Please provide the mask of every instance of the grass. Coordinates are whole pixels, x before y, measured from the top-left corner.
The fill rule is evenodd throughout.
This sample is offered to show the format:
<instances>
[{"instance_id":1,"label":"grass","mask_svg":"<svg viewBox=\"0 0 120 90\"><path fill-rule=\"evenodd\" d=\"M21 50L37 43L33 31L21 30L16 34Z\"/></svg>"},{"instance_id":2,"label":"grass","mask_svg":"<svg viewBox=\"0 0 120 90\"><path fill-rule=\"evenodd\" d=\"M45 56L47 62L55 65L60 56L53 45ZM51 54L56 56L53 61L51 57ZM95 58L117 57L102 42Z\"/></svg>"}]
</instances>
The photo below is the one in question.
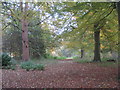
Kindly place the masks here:
<instances>
[{"instance_id":1,"label":"grass","mask_svg":"<svg viewBox=\"0 0 120 90\"><path fill-rule=\"evenodd\" d=\"M30 60L33 61L35 63L43 64L46 65L50 64L54 64L58 63L58 60L61 59L66 59L68 57L62 57L50 56L50 55L46 57L48 58L41 57L43 58L35 58L37 59L33 58Z\"/></svg>"},{"instance_id":2,"label":"grass","mask_svg":"<svg viewBox=\"0 0 120 90\"><path fill-rule=\"evenodd\" d=\"M103 62L108 62L106 61L112 58L110 58L101 58L102 63Z\"/></svg>"},{"instance_id":3,"label":"grass","mask_svg":"<svg viewBox=\"0 0 120 90\"><path fill-rule=\"evenodd\" d=\"M87 63L91 62L91 60L85 59L75 59L74 62L81 63Z\"/></svg>"},{"instance_id":4,"label":"grass","mask_svg":"<svg viewBox=\"0 0 120 90\"><path fill-rule=\"evenodd\" d=\"M66 57L56 57L56 59L66 59Z\"/></svg>"},{"instance_id":5,"label":"grass","mask_svg":"<svg viewBox=\"0 0 120 90\"><path fill-rule=\"evenodd\" d=\"M97 63L98 66L105 67L118 67L118 63L116 62L100 62L102 63Z\"/></svg>"},{"instance_id":6,"label":"grass","mask_svg":"<svg viewBox=\"0 0 120 90\"><path fill-rule=\"evenodd\" d=\"M102 58L101 60L102 62L97 64L100 66L105 67L117 67L118 65L118 63L116 62L110 62L106 61L112 58L110 58Z\"/></svg>"},{"instance_id":7,"label":"grass","mask_svg":"<svg viewBox=\"0 0 120 90\"><path fill-rule=\"evenodd\" d=\"M104 67L117 67L118 65L118 63L116 62L108 62L107 60L111 59L109 58L102 58L101 61L103 62L99 62L95 63L99 66ZM92 61L93 60L90 60L86 58L82 59L75 59L74 62L81 63L88 63Z\"/></svg>"},{"instance_id":8,"label":"grass","mask_svg":"<svg viewBox=\"0 0 120 90\"><path fill-rule=\"evenodd\" d=\"M46 65L51 64L56 64L58 61L54 59L46 59L42 58L44 59L34 59L30 60L37 64L42 64L46 66Z\"/></svg>"},{"instance_id":9,"label":"grass","mask_svg":"<svg viewBox=\"0 0 120 90\"><path fill-rule=\"evenodd\" d=\"M47 54L43 57L46 59L66 59L68 57L63 57L53 56L49 54Z\"/></svg>"}]
</instances>

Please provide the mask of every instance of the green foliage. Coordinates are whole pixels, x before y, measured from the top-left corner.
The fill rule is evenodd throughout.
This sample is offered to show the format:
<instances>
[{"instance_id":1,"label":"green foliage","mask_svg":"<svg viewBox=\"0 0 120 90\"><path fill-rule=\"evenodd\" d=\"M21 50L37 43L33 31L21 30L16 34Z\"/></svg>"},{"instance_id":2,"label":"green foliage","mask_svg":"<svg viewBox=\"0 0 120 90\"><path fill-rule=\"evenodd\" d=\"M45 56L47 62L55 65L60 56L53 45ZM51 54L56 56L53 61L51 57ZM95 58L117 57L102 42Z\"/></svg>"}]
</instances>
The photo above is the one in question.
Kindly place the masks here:
<instances>
[{"instance_id":1,"label":"green foliage","mask_svg":"<svg viewBox=\"0 0 120 90\"><path fill-rule=\"evenodd\" d=\"M10 69L15 70L17 62L15 62L17 61L13 59L6 53L4 53L1 55L2 59L2 69Z\"/></svg>"},{"instance_id":2,"label":"green foliage","mask_svg":"<svg viewBox=\"0 0 120 90\"><path fill-rule=\"evenodd\" d=\"M8 66L4 66L1 68L6 69L10 69L15 70L16 68L16 66L14 65L10 65Z\"/></svg>"},{"instance_id":3,"label":"green foliage","mask_svg":"<svg viewBox=\"0 0 120 90\"><path fill-rule=\"evenodd\" d=\"M30 45L31 56L34 58L42 58L40 57L44 56L45 52L46 54L45 49L45 45L43 37L43 31L40 27L36 27L32 28L31 26L30 32L32 33L30 33L28 38L30 39L29 45ZM34 44L33 45L33 43L34 43Z\"/></svg>"},{"instance_id":4,"label":"green foliage","mask_svg":"<svg viewBox=\"0 0 120 90\"><path fill-rule=\"evenodd\" d=\"M75 4L71 2L72 3L68 3L67 1L66 6L63 10L65 10L63 11L74 13L73 17L77 19L75 21L71 21L71 22L75 22L76 21L77 27L75 28L70 29L72 30L67 30L62 33L62 38L67 41L66 47L67 46L69 48L75 48L79 49L83 47L84 47L85 51L90 51L94 49L94 40L93 33L94 31L93 24L99 22L99 27L104 26L101 31L100 40L101 38L101 48L102 50L109 49L111 46L112 50L117 50L117 46L116 44L118 40L117 35L116 36L117 31L118 31L116 27L118 26L117 21L116 15L116 11L117 10L113 9L113 3L99 3L93 2L87 3L89 2L84 3L78 2ZM69 6L70 4L71 6L71 7ZM109 14L110 12L110 16ZM75 5L72 5L73 4ZM92 43L89 43L90 42Z\"/></svg>"},{"instance_id":5,"label":"green foliage","mask_svg":"<svg viewBox=\"0 0 120 90\"><path fill-rule=\"evenodd\" d=\"M46 51L50 53L51 53L50 50L57 47L57 46L60 47L59 43L62 43L63 46L67 46L67 48L73 49L79 52L80 52L79 49L84 48L85 52L92 51L93 53L94 42L94 38L93 34L94 30L93 26L94 24L99 22L99 27L104 26L100 31L101 31L100 35L101 43L101 50L106 52L113 51L117 51L118 45L118 35L116 35L118 32L118 23L116 9L112 6L116 3L107 3L87 2L77 2L51 3L44 3L40 2L36 4L37 3L34 3L28 4L28 10L26 15L23 14L18 6L20 6L20 3L13 3L3 2L2 5L1 13L2 13L4 17L3 22L3 51L11 52L17 59L17 57L21 58L22 50L22 44L21 39L22 41L21 30L21 22L19 22L24 15L27 19L29 23L28 27L29 31L28 35L29 41L30 56L34 58L38 59L42 57L46 54ZM66 59L63 57L55 57L48 54L49 55L45 55L46 60L47 59ZM12 13L9 16L8 13ZM63 32L59 30L64 30ZM36 9L32 9L35 8L36 6ZM82 62L82 60L79 61ZM55 30L52 29L54 28Z\"/></svg>"},{"instance_id":6,"label":"green foliage","mask_svg":"<svg viewBox=\"0 0 120 90\"><path fill-rule=\"evenodd\" d=\"M36 64L34 67L35 70L44 70L44 65L40 64Z\"/></svg>"},{"instance_id":7,"label":"green foliage","mask_svg":"<svg viewBox=\"0 0 120 90\"><path fill-rule=\"evenodd\" d=\"M40 64L36 64L31 61L25 61L27 62L22 62L20 66L22 69L26 69L27 71L32 70L44 70L44 65Z\"/></svg>"},{"instance_id":8,"label":"green foliage","mask_svg":"<svg viewBox=\"0 0 120 90\"><path fill-rule=\"evenodd\" d=\"M6 53L3 53L2 56L2 66L8 66L12 64L11 62L12 58Z\"/></svg>"},{"instance_id":9,"label":"green foliage","mask_svg":"<svg viewBox=\"0 0 120 90\"><path fill-rule=\"evenodd\" d=\"M32 68L33 67L33 63L29 61L25 62L22 62L20 66L21 66L21 68L28 70Z\"/></svg>"},{"instance_id":10,"label":"green foliage","mask_svg":"<svg viewBox=\"0 0 120 90\"><path fill-rule=\"evenodd\" d=\"M14 59L11 59L10 63L11 61L11 65L15 65L19 63Z\"/></svg>"},{"instance_id":11,"label":"green foliage","mask_svg":"<svg viewBox=\"0 0 120 90\"><path fill-rule=\"evenodd\" d=\"M49 54L45 54L44 57L44 58L49 59L54 57Z\"/></svg>"}]
</instances>

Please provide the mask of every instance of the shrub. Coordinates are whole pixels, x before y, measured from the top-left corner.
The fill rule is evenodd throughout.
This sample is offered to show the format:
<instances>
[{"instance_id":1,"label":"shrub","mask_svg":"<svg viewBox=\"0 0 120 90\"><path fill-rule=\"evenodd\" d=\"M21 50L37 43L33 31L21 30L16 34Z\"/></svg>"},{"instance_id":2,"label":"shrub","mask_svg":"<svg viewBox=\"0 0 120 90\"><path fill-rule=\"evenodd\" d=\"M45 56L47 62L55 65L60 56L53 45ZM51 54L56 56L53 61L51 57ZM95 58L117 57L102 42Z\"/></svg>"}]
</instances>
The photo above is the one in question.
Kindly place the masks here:
<instances>
[{"instance_id":1,"label":"shrub","mask_svg":"<svg viewBox=\"0 0 120 90\"><path fill-rule=\"evenodd\" d=\"M10 69L15 70L17 62L13 59L6 53L2 53L0 56L1 59L2 57L2 61L0 63L2 63L2 67L0 68L5 69Z\"/></svg>"},{"instance_id":2,"label":"shrub","mask_svg":"<svg viewBox=\"0 0 120 90\"><path fill-rule=\"evenodd\" d=\"M12 59L7 53L3 53L2 56L2 66L7 66L11 65L11 61Z\"/></svg>"},{"instance_id":3,"label":"shrub","mask_svg":"<svg viewBox=\"0 0 120 90\"><path fill-rule=\"evenodd\" d=\"M34 69L39 70L44 70L44 65L40 64L36 64L37 65L34 65L33 69L36 70Z\"/></svg>"},{"instance_id":4,"label":"shrub","mask_svg":"<svg viewBox=\"0 0 120 90\"><path fill-rule=\"evenodd\" d=\"M51 55L50 54L46 54L45 53L44 58L50 58Z\"/></svg>"},{"instance_id":5,"label":"shrub","mask_svg":"<svg viewBox=\"0 0 120 90\"><path fill-rule=\"evenodd\" d=\"M20 66L21 66L22 69L26 69L27 71L32 70L44 70L44 65L40 64L35 64L31 61L26 61L28 62L22 62Z\"/></svg>"},{"instance_id":6,"label":"shrub","mask_svg":"<svg viewBox=\"0 0 120 90\"><path fill-rule=\"evenodd\" d=\"M33 63L30 61L26 61L28 62L22 62L20 66L21 66L21 68L28 70L32 68L33 67Z\"/></svg>"},{"instance_id":7,"label":"shrub","mask_svg":"<svg viewBox=\"0 0 120 90\"><path fill-rule=\"evenodd\" d=\"M0 58L3 60L0 61L1 65L0 69L10 69L15 70L17 62L13 59L6 53L2 53L0 56Z\"/></svg>"},{"instance_id":8,"label":"shrub","mask_svg":"<svg viewBox=\"0 0 120 90\"><path fill-rule=\"evenodd\" d=\"M10 65L16 65L17 63L18 62L14 59L11 59L10 63L12 64Z\"/></svg>"},{"instance_id":9,"label":"shrub","mask_svg":"<svg viewBox=\"0 0 120 90\"><path fill-rule=\"evenodd\" d=\"M10 69L15 70L16 69L16 65L12 65L11 64Z\"/></svg>"},{"instance_id":10,"label":"shrub","mask_svg":"<svg viewBox=\"0 0 120 90\"><path fill-rule=\"evenodd\" d=\"M7 65L9 66L4 66L1 68L6 69L10 69L15 70L16 68L16 66L14 65Z\"/></svg>"},{"instance_id":11,"label":"shrub","mask_svg":"<svg viewBox=\"0 0 120 90\"><path fill-rule=\"evenodd\" d=\"M54 58L55 59L57 59L56 55Z\"/></svg>"}]
</instances>

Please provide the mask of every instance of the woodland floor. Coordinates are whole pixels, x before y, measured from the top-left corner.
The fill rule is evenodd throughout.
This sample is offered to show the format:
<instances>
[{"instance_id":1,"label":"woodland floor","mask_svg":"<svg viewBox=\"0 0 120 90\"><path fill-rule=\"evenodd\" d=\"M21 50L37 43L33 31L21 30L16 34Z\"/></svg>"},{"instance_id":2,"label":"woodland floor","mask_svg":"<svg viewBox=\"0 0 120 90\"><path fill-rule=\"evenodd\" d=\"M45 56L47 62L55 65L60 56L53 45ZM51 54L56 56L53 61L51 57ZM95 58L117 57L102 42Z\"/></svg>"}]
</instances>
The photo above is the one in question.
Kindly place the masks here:
<instances>
[{"instance_id":1,"label":"woodland floor","mask_svg":"<svg viewBox=\"0 0 120 90\"><path fill-rule=\"evenodd\" d=\"M109 67L102 67L98 66L94 63L76 63L71 61L73 60L59 60L59 63L55 64L48 65L46 66L44 71L37 71L39 70L31 71L27 71L23 69L18 68L15 70L7 70L3 69L2 72L2 87L5 88L114 88L118 87L117 75L118 71L117 68Z\"/></svg>"}]
</instances>

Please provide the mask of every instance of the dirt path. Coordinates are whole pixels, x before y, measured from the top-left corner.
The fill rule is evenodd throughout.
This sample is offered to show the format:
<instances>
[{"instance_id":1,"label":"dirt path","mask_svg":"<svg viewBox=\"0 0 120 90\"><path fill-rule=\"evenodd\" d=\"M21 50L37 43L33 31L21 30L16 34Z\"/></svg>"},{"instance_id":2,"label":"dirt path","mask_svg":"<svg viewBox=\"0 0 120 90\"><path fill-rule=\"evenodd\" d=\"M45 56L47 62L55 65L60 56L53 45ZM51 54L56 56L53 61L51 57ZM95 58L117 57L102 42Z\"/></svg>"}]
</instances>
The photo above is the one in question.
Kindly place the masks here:
<instances>
[{"instance_id":1,"label":"dirt path","mask_svg":"<svg viewBox=\"0 0 120 90\"><path fill-rule=\"evenodd\" d=\"M83 64L73 63L73 62L69 60L70 61L61 60L58 64L46 66L45 71L37 71L39 70L33 71L26 71L22 69L18 69L14 71L12 70L3 70L3 74L2 79L3 80L2 84L3 88L115 88L118 86L117 79L117 68L111 68L103 67L99 67L93 64Z\"/></svg>"}]
</instances>

